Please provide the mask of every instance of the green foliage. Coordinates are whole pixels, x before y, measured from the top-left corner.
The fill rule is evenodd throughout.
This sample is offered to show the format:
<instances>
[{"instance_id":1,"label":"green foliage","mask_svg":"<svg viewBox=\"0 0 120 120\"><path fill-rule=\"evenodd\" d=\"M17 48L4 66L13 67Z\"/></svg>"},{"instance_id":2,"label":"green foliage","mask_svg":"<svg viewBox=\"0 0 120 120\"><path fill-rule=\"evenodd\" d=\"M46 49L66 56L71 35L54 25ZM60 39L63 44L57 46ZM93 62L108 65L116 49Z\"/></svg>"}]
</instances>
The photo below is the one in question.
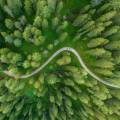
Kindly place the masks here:
<instances>
[{"instance_id":1,"label":"green foliage","mask_svg":"<svg viewBox=\"0 0 120 120\"><path fill-rule=\"evenodd\" d=\"M45 40L44 41L44 36L41 35L41 31L35 27L29 26L27 26L24 31L23 33L23 37L25 40L35 44L37 46L41 45Z\"/></svg>"},{"instance_id":2,"label":"green foliage","mask_svg":"<svg viewBox=\"0 0 120 120\"><path fill-rule=\"evenodd\" d=\"M5 37L5 41L9 43L12 43L13 41L13 40L12 36L9 35Z\"/></svg>"},{"instance_id":3,"label":"green foliage","mask_svg":"<svg viewBox=\"0 0 120 120\"><path fill-rule=\"evenodd\" d=\"M29 78L23 80L18 78L23 74L29 74L40 66L56 51L60 48L67 46L75 48L80 54L86 64L94 73L103 78L109 78L109 83L120 84L120 73L119 69L120 61L120 24L118 20L119 16L119 8L113 0L100 2L98 6L94 3L95 6L89 4L84 7L80 8L79 3L83 4L83 1L73 0L68 1L64 0L5 0L0 0L0 10L2 14L0 32L0 40L4 46L0 45L0 63L2 71L6 70L12 73L16 74L16 78L12 78L0 72L0 120L72 120L119 120L120 116L120 94L119 89L110 88L99 82L93 78L83 69L79 65L77 60L72 54L65 52L57 57L38 74ZM83 0L87 4L88 1Z\"/></svg>"},{"instance_id":4,"label":"green foliage","mask_svg":"<svg viewBox=\"0 0 120 120\"><path fill-rule=\"evenodd\" d=\"M109 5L111 4L111 0L110 3L103 2L98 9L88 7L84 8L85 10L86 8L87 12L82 12L77 16L73 22L73 24L78 30L78 32L76 36L78 36L78 38L76 40L79 45L83 44L83 47L81 47L81 51L83 51L84 56L82 57L87 56L85 59L85 63L98 75L99 75L103 78L108 80L111 83L116 83L115 84L119 83L119 81L117 75L116 76L113 74L117 72L115 71L119 71L118 69L119 57L115 57L120 49L119 46L119 30L120 30L118 20L116 23L116 19L118 19L119 14L118 10L114 9L113 6ZM110 79L114 79L114 81L112 80ZM90 12L93 11L95 12ZM86 42L86 46L85 44ZM118 58L118 62L117 60Z\"/></svg>"},{"instance_id":5,"label":"green foliage","mask_svg":"<svg viewBox=\"0 0 120 120\"><path fill-rule=\"evenodd\" d=\"M109 40L102 38L98 38L90 40L89 44L88 42L88 47L91 48L92 48L105 45L106 44L110 41Z\"/></svg>"},{"instance_id":6,"label":"green foliage","mask_svg":"<svg viewBox=\"0 0 120 120\"><path fill-rule=\"evenodd\" d=\"M118 0L111 0L110 3L111 6L115 9L119 10L120 8L120 1Z\"/></svg>"},{"instance_id":7,"label":"green foliage","mask_svg":"<svg viewBox=\"0 0 120 120\"><path fill-rule=\"evenodd\" d=\"M13 29L14 27L14 22L11 20L10 19L6 19L5 22L6 27L9 29Z\"/></svg>"},{"instance_id":8,"label":"green foliage","mask_svg":"<svg viewBox=\"0 0 120 120\"><path fill-rule=\"evenodd\" d=\"M11 10L13 14L18 15L21 13L22 5L22 4L21 0L5 0L7 1L7 5L10 10Z\"/></svg>"},{"instance_id":9,"label":"green foliage","mask_svg":"<svg viewBox=\"0 0 120 120\"><path fill-rule=\"evenodd\" d=\"M23 42L19 39L15 39L14 41L14 45L17 47L21 47L22 43Z\"/></svg>"},{"instance_id":10,"label":"green foliage","mask_svg":"<svg viewBox=\"0 0 120 120\"><path fill-rule=\"evenodd\" d=\"M32 0L24 0L24 6L25 12L28 16L32 16L33 12L33 5Z\"/></svg>"},{"instance_id":11,"label":"green foliage","mask_svg":"<svg viewBox=\"0 0 120 120\"><path fill-rule=\"evenodd\" d=\"M103 1L105 0L91 0L92 5L96 6L97 5L98 5Z\"/></svg>"},{"instance_id":12,"label":"green foliage","mask_svg":"<svg viewBox=\"0 0 120 120\"><path fill-rule=\"evenodd\" d=\"M5 1L4 0L0 0L0 5L2 8L5 4Z\"/></svg>"}]
</instances>

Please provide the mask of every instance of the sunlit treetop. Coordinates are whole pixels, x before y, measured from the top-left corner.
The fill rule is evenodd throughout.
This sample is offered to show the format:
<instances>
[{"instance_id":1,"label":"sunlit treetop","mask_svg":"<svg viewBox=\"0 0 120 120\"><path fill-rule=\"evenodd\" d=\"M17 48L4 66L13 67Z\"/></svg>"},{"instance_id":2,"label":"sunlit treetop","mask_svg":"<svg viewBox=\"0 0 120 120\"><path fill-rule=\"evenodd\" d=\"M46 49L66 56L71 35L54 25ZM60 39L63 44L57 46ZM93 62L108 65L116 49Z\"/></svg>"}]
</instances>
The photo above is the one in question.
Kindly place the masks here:
<instances>
[{"instance_id":1,"label":"sunlit treetop","mask_svg":"<svg viewBox=\"0 0 120 120\"><path fill-rule=\"evenodd\" d=\"M117 0L97 1L94 0L92 6L90 0L81 0L82 2L75 0L5 0L0 0L0 77L0 120L119 120L120 116L119 112L120 110L120 90L105 85L99 82L86 72L86 70L81 67L75 55L67 51L62 52L55 58L43 69L35 75L25 79L20 79L19 77L24 74L30 74L40 66L59 49L67 46L73 48L77 51L91 71L111 84L120 85L120 73L119 69L120 61L120 31L119 12ZM3 73L4 70L15 74L15 77L11 77ZM104 78L109 78L108 80Z\"/></svg>"}]
</instances>

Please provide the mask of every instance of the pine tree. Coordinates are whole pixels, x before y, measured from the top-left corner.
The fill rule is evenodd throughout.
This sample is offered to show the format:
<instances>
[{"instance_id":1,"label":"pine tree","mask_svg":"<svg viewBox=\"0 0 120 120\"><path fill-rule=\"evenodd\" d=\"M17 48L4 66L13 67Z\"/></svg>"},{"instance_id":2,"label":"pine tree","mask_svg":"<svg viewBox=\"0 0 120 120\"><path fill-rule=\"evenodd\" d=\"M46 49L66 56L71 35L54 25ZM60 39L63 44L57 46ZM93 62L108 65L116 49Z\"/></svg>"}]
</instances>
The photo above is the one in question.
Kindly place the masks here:
<instances>
[{"instance_id":1,"label":"pine tree","mask_svg":"<svg viewBox=\"0 0 120 120\"><path fill-rule=\"evenodd\" d=\"M32 0L25 0L24 2L24 6L25 12L29 17L33 15L33 4Z\"/></svg>"},{"instance_id":2,"label":"pine tree","mask_svg":"<svg viewBox=\"0 0 120 120\"><path fill-rule=\"evenodd\" d=\"M103 46L109 42L109 40L102 38L98 38L90 40L89 44L88 42L88 47L91 48L98 47L99 46Z\"/></svg>"}]
</instances>

